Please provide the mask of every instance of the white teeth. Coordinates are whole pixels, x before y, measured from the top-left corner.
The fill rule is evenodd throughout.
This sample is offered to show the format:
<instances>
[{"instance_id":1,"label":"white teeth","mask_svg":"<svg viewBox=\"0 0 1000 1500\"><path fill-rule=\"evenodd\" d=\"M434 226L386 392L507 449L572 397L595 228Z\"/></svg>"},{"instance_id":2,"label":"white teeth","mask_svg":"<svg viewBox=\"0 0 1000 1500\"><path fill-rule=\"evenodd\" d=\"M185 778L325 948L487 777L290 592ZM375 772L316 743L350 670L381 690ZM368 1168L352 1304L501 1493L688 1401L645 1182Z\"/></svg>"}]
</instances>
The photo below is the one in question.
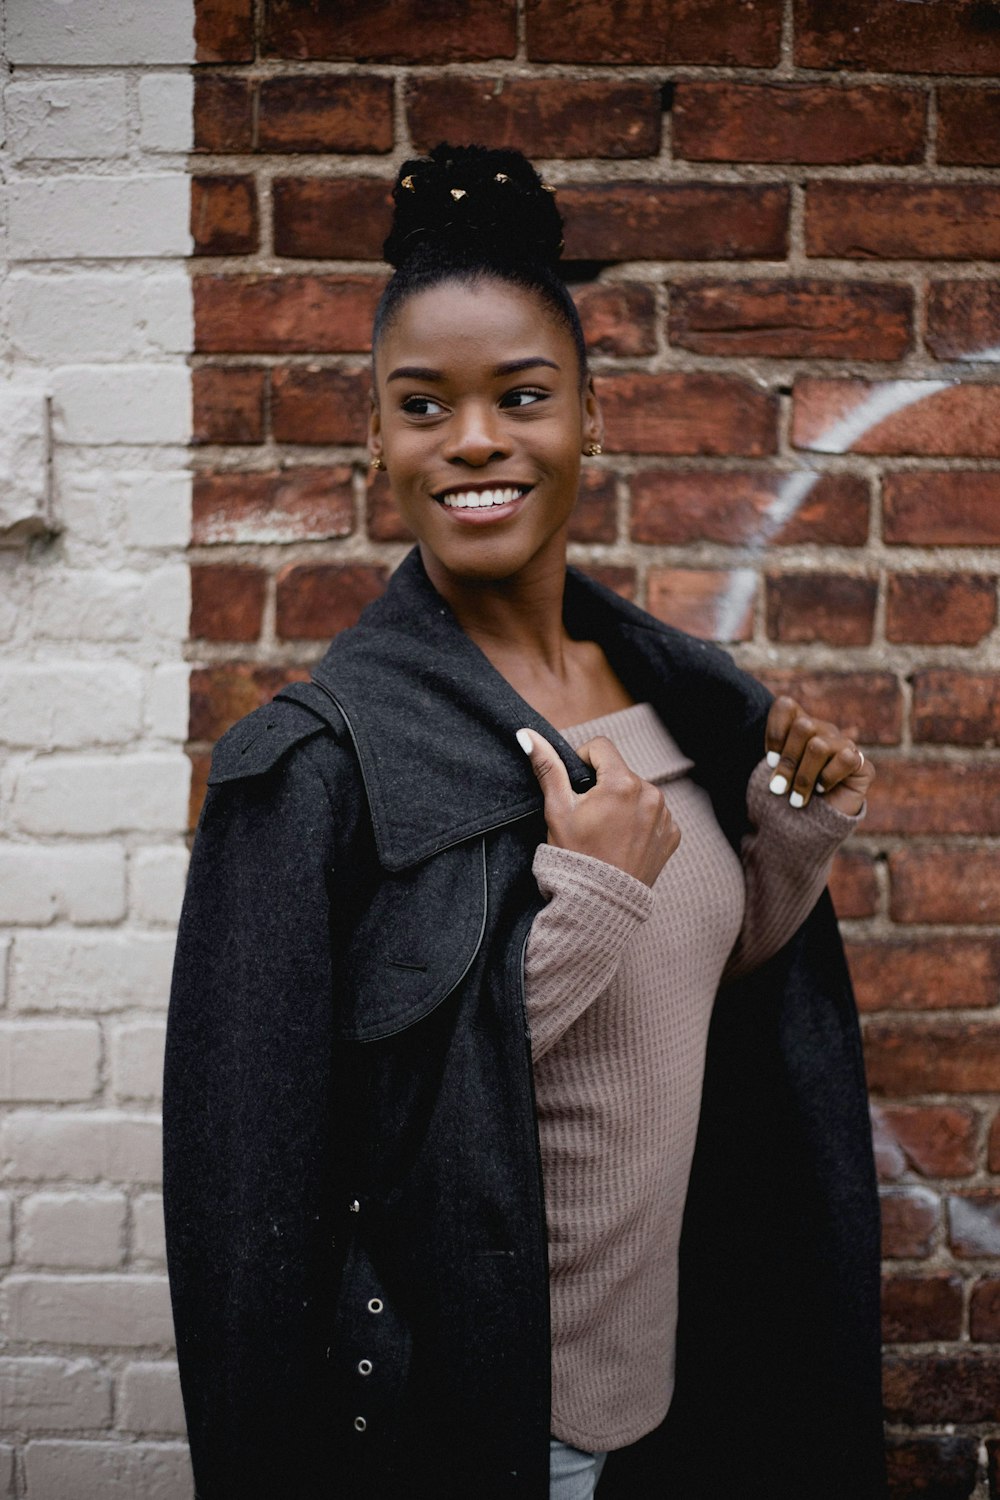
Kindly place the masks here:
<instances>
[{"instance_id":1,"label":"white teeth","mask_svg":"<svg viewBox=\"0 0 1000 1500\"><path fill-rule=\"evenodd\" d=\"M513 488L493 489L484 491L450 492L441 497L443 504L449 508L485 508L510 503L518 498L526 491L522 488Z\"/></svg>"}]
</instances>

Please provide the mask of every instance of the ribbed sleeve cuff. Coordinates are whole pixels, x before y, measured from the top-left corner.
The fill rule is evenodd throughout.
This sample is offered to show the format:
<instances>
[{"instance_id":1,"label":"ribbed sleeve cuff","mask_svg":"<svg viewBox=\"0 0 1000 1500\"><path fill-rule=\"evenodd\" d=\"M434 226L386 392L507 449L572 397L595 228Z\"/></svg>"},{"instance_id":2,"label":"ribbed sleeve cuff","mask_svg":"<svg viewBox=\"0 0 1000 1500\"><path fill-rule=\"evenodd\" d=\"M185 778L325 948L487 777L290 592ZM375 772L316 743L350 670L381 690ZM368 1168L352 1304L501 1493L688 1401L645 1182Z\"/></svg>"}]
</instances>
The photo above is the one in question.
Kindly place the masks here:
<instances>
[{"instance_id":1,"label":"ribbed sleeve cuff","mask_svg":"<svg viewBox=\"0 0 1000 1500\"><path fill-rule=\"evenodd\" d=\"M605 927L613 923L616 931L622 927L628 932L637 924L647 919L653 908L653 891L645 883L617 867L595 857L547 844L538 845L533 862L533 871L541 893L549 902L557 897L570 902L579 917L599 919Z\"/></svg>"},{"instance_id":2,"label":"ribbed sleeve cuff","mask_svg":"<svg viewBox=\"0 0 1000 1500\"><path fill-rule=\"evenodd\" d=\"M747 806L751 822L765 838L776 834L786 844L807 845L821 852L827 848L837 848L864 819L867 809L866 803L857 815L845 814L829 804L824 796L814 794L804 808L793 809L786 794L778 797L770 792L769 785L774 773L763 759L751 774L747 790Z\"/></svg>"}]
</instances>

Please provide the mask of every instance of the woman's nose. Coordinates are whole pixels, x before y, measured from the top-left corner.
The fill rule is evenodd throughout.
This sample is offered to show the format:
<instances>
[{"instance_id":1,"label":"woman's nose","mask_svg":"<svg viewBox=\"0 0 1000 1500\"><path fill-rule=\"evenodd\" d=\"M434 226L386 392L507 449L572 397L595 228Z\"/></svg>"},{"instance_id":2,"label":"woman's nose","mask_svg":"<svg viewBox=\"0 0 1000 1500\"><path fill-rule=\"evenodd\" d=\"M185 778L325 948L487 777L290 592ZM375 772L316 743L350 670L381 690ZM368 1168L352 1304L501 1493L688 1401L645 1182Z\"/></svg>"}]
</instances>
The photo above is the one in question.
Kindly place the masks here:
<instances>
[{"instance_id":1,"label":"woman's nose","mask_svg":"<svg viewBox=\"0 0 1000 1500\"><path fill-rule=\"evenodd\" d=\"M494 458L505 456L508 449L501 422L495 408L475 403L455 411L449 423L444 455L451 461L464 462L478 466L484 465Z\"/></svg>"}]
</instances>

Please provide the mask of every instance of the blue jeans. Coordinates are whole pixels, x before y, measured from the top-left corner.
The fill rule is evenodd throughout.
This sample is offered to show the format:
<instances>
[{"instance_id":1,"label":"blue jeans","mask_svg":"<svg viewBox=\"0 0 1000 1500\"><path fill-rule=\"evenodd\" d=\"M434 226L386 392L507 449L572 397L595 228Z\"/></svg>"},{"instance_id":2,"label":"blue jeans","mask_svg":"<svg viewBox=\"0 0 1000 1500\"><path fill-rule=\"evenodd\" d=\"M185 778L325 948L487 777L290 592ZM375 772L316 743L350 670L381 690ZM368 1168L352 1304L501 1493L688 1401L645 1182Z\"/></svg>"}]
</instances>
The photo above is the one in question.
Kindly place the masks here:
<instances>
[{"instance_id":1,"label":"blue jeans","mask_svg":"<svg viewBox=\"0 0 1000 1500\"><path fill-rule=\"evenodd\" d=\"M603 1452L594 1453L578 1449L553 1438L550 1442L550 1483L549 1500L593 1500L597 1483L607 1455Z\"/></svg>"}]
</instances>

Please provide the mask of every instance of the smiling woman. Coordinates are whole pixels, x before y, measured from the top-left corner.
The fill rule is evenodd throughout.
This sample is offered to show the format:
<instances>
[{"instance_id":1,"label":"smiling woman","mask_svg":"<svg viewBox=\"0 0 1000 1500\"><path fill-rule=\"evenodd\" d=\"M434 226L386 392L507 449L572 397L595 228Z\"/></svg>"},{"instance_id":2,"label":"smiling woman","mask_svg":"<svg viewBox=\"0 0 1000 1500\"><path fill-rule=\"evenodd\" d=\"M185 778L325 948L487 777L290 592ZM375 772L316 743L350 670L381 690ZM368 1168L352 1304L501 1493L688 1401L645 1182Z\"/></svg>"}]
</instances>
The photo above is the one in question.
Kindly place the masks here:
<instances>
[{"instance_id":1,"label":"smiling woman","mask_svg":"<svg viewBox=\"0 0 1000 1500\"><path fill-rule=\"evenodd\" d=\"M165 1086L165 1200L178 1352L199 1497L209 1500L336 1493L355 1500L654 1500L739 1494L747 1500L878 1500L884 1485L879 1407L877 1210L856 1014L825 882L833 854L863 814L874 771L850 739L740 673L725 654L664 625L567 567L567 533L584 457L599 455L603 431L574 305L556 268L562 232L552 193L520 154L444 146L400 169L387 256L397 267L376 315L370 448L417 543L380 600L334 642L308 684L295 684L219 741L193 855L172 991Z\"/></svg>"}]
</instances>

